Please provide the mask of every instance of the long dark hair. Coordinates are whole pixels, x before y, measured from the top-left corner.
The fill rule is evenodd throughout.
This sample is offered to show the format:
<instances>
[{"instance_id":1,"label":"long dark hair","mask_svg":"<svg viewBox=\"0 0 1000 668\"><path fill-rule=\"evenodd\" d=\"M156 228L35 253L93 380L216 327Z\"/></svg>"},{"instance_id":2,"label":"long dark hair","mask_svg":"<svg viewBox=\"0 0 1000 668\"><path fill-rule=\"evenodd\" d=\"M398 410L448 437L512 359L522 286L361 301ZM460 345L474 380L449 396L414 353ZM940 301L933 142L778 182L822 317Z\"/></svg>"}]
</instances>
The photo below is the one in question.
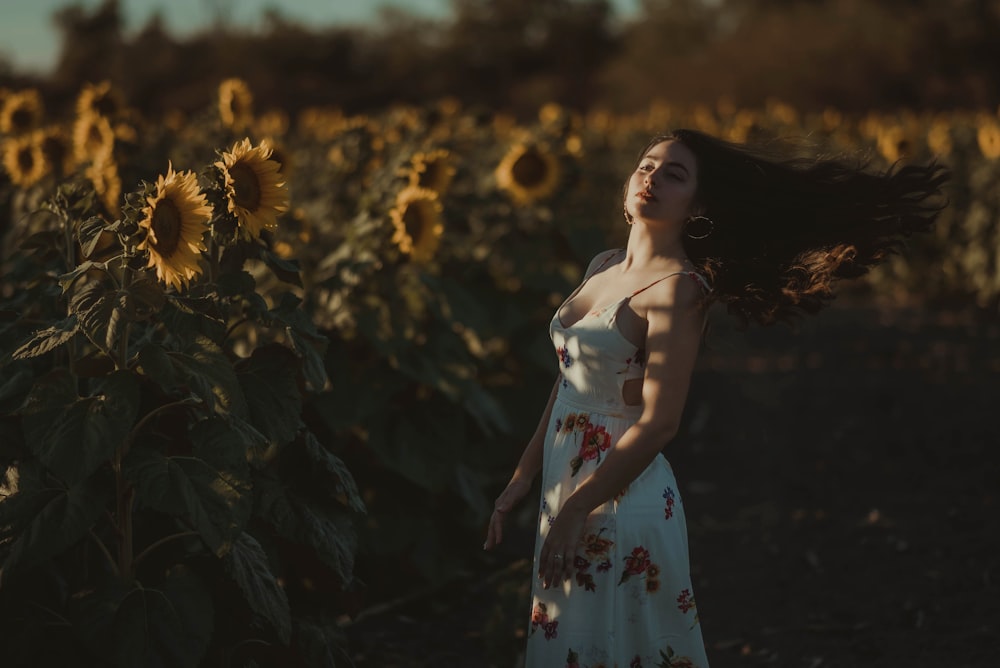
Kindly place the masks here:
<instances>
[{"instance_id":1,"label":"long dark hair","mask_svg":"<svg viewBox=\"0 0 1000 668\"><path fill-rule=\"evenodd\" d=\"M935 162L925 165L895 165L882 172L868 170L868 162L837 158L794 158L773 149L730 143L695 130L679 129L654 138L640 154L640 160L653 145L671 139L682 142L696 157L698 182L696 200L713 224L711 234L702 240L683 235L686 254L707 275L713 289L710 299L726 303L729 312L744 321L767 324L818 311L833 299L833 284L837 279L858 277L901 247L906 236L929 230L945 204L938 201L942 186L950 177L949 169ZM703 225L692 234L703 234Z\"/></svg>"}]
</instances>

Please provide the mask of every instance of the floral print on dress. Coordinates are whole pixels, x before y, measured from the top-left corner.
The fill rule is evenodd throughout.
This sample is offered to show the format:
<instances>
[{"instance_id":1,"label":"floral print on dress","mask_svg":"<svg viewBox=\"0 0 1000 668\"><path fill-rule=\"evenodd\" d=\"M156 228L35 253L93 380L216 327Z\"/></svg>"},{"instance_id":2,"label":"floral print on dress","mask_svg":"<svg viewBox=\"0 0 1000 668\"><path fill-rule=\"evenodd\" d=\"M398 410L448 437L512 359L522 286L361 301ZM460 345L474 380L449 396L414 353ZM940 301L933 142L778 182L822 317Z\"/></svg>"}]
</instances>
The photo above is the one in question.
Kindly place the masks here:
<instances>
[{"instance_id":1,"label":"floral print on dress","mask_svg":"<svg viewBox=\"0 0 1000 668\"><path fill-rule=\"evenodd\" d=\"M558 356L561 362L566 369L571 366L573 362L573 359L570 355L568 351L565 346L559 346L556 350Z\"/></svg>"},{"instance_id":2,"label":"floral print on dress","mask_svg":"<svg viewBox=\"0 0 1000 668\"><path fill-rule=\"evenodd\" d=\"M665 515L665 519L671 519L673 516L673 508L675 504L675 499L676 495L673 489L669 487L664 488L663 497L666 501L664 511Z\"/></svg>"},{"instance_id":3,"label":"floral print on dress","mask_svg":"<svg viewBox=\"0 0 1000 668\"><path fill-rule=\"evenodd\" d=\"M618 584L622 585L633 577L644 576L645 580L645 588L647 593L654 593L659 590L660 584L658 576L660 572L659 567L650 560L650 552L642 546L636 546L630 555L625 557L625 566Z\"/></svg>"},{"instance_id":4,"label":"floral print on dress","mask_svg":"<svg viewBox=\"0 0 1000 668\"><path fill-rule=\"evenodd\" d=\"M588 422L583 435L583 440L578 455L572 459L570 463L573 477L577 474L585 461L601 462L601 453L610 448L611 442L611 436L603 425L594 426Z\"/></svg>"},{"instance_id":5,"label":"floral print on dress","mask_svg":"<svg viewBox=\"0 0 1000 668\"><path fill-rule=\"evenodd\" d=\"M574 560L574 567L576 571L576 583L587 591L596 592L596 585L593 574L589 572L592 565L597 561L596 572L601 573L609 571L612 565L609 556L610 548L615 544L611 540L601 537L604 530L603 527L597 534L592 533L585 536L582 542L585 547L584 555L577 555Z\"/></svg>"},{"instance_id":6,"label":"floral print on dress","mask_svg":"<svg viewBox=\"0 0 1000 668\"><path fill-rule=\"evenodd\" d=\"M693 595L689 589L683 589L677 597L678 608L682 613L687 614L690 610L697 610L697 606ZM699 615L696 611L694 616L693 625L689 628L693 629L699 622Z\"/></svg>"},{"instance_id":7,"label":"floral print on dress","mask_svg":"<svg viewBox=\"0 0 1000 668\"><path fill-rule=\"evenodd\" d=\"M625 359L625 367L616 373L620 375L629 373L633 366L638 368L641 370L645 364L645 352L644 348L638 348L634 354Z\"/></svg>"},{"instance_id":8,"label":"floral print on dress","mask_svg":"<svg viewBox=\"0 0 1000 668\"><path fill-rule=\"evenodd\" d=\"M674 651L672 647L668 645L665 651L661 650L660 655L661 661L656 664L656 668L699 668L690 657L677 655Z\"/></svg>"},{"instance_id":9,"label":"floral print on dress","mask_svg":"<svg viewBox=\"0 0 1000 668\"><path fill-rule=\"evenodd\" d=\"M533 635L540 627L544 632L544 636L546 640L554 639L557 635L558 620L550 620L547 614L547 607L545 603L539 602L535 607L532 613L530 636Z\"/></svg>"},{"instance_id":10,"label":"floral print on dress","mask_svg":"<svg viewBox=\"0 0 1000 668\"><path fill-rule=\"evenodd\" d=\"M571 649L573 648L569 648L568 650L566 662L566 668L580 668L578 654Z\"/></svg>"}]
</instances>

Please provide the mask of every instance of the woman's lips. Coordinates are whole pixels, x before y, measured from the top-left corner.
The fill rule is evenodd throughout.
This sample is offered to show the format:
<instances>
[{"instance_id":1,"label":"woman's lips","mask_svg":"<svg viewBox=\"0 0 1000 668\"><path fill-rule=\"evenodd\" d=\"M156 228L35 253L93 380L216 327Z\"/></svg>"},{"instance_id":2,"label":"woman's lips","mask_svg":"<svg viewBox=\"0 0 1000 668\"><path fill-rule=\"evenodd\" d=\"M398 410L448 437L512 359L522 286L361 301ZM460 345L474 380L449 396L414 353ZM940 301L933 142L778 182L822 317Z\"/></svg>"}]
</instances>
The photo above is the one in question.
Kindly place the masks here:
<instances>
[{"instance_id":1,"label":"woman's lips","mask_svg":"<svg viewBox=\"0 0 1000 668\"><path fill-rule=\"evenodd\" d=\"M644 190L637 193L637 197L645 201L656 201L656 197L648 191Z\"/></svg>"}]
</instances>

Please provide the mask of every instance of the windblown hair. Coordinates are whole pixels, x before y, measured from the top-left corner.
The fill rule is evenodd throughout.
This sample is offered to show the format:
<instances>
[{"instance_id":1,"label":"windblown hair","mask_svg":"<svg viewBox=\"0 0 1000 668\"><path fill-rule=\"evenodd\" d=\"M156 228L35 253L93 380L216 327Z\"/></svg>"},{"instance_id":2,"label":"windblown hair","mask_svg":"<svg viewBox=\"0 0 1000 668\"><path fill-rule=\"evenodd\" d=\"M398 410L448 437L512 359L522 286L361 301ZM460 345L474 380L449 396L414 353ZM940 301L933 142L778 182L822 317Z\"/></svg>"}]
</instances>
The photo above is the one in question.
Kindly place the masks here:
<instances>
[{"instance_id":1,"label":"windblown hair","mask_svg":"<svg viewBox=\"0 0 1000 668\"><path fill-rule=\"evenodd\" d=\"M682 142L696 157L698 185L695 199L714 224L711 234L702 240L684 235L685 252L713 284L712 300L726 303L729 312L744 321L768 324L821 310L834 298L833 285L838 278L857 278L901 248L911 234L929 231L946 203L938 201L950 170L935 162L925 165L894 165L884 172L867 171L868 162L852 162L845 158L807 159L774 156L772 151L731 143L694 130L680 129L654 138L640 155L640 160L653 145L671 139Z\"/></svg>"}]
</instances>

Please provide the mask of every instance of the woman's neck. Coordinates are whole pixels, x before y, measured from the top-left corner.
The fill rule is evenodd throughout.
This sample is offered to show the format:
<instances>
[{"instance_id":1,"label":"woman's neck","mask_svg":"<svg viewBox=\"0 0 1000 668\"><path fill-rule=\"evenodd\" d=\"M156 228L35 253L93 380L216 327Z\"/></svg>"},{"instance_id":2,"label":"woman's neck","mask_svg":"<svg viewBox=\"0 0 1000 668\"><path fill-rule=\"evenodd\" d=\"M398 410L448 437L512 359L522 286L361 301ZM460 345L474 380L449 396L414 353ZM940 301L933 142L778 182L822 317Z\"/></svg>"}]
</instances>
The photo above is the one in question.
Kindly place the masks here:
<instances>
[{"instance_id":1,"label":"woman's neck","mask_svg":"<svg viewBox=\"0 0 1000 668\"><path fill-rule=\"evenodd\" d=\"M631 226L627 245L625 258L621 264L621 270L626 271L632 269L642 271L648 269L662 269L676 266L676 270L694 269L693 265L686 255L680 237L676 237L662 230L656 230L638 221Z\"/></svg>"}]
</instances>

